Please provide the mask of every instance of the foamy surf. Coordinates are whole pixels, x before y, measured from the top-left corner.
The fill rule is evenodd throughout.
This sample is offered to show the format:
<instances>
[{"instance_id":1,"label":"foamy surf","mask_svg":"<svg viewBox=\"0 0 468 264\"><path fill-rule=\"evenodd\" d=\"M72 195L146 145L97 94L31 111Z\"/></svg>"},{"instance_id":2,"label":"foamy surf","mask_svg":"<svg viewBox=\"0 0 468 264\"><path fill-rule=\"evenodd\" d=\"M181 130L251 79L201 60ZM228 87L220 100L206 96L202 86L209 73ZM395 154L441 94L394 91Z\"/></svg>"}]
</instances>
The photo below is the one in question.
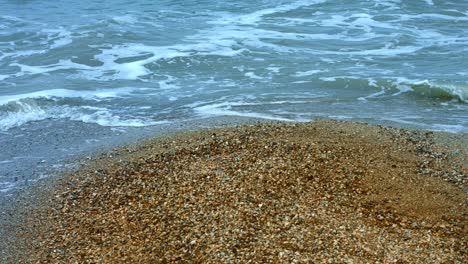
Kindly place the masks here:
<instances>
[{"instance_id":1,"label":"foamy surf","mask_svg":"<svg viewBox=\"0 0 468 264\"><path fill-rule=\"evenodd\" d=\"M128 115L122 116L114 113L111 109L91 107L81 106L83 107L57 106L50 107L46 106L41 106L34 102L20 102L15 103L14 109L15 110L0 114L0 131L6 131L12 128L18 127L25 124L33 121L37 121L63 119L73 121L80 121L86 123L93 123L102 126L141 127L168 123L170 121L162 120L155 120L150 117L140 116L132 116Z\"/></svg>"},{"instance_id":2,"label":"foamy surf","mask_svg":"<svg viewBox=\"0 0 468 264\"><path fill-rule=\"evenodd\" d=\"M107 89L89 90L80 90L58 89L43 90L34 92L21 94L0 96L0 106L8 103L22 100L27 99L32 99L43 98L47 99L58 98L80 98L84 100L100 100L108 98L119 98L124 96L128 96L133 93L140 91L144 91L151 90L148 88L141 88L124 87L120 88Z\"/></svg>"},{"instance_id":3,"label":"foamy surf","mask_svg":"<svg viewBox=\"0 0 468 264\"><path fill-rule=\"evenodd\" d=\"M139 127L166 123L166 121L158 120L153 120L149 117L142 116L134 117L126 112L123 116L105 104L114 99L123 99L137 95L143 95L152 89L146 88L123 87L115 89L104 89L85 91L80 91L64 89L55 89L39 91L30 93L4 96L0 96L0 130L4 131L24 124L33 121L60 119L68 119L74 121L81 121L87 123L95 123L104 126L122 126ZM74 106L70 105L71 102L80 106ZM93 103L97 106L88 106ZM104 103L102 106L98 103Z\"/></svg>"}]
</instances>

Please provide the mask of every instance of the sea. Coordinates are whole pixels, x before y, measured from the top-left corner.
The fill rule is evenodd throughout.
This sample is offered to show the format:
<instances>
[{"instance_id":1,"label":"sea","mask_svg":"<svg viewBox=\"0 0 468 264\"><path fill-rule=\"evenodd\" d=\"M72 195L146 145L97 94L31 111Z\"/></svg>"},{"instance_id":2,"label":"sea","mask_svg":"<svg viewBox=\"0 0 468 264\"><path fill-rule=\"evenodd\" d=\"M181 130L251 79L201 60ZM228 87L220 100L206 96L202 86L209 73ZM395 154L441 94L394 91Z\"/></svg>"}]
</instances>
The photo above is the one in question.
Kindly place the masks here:
<instances>
[{"instance_id":1,"label":"sea","mask_svg":"<svg viewBox=\"0 0 468 264\"><path fill-rule=\"evenodd\" d=\"M134 135L147 134L156 129L164 130L168 125L219 117L253 118L301 122L325 118L460 133L468 133L468 0L361 0L239 0L235 1L207 0L84 0L78 1L0 0L0 192L5 192L47 176L46 169L64 166L64 159L87 151L100 144L104 146Z\"/></svg>"}]
</instances>

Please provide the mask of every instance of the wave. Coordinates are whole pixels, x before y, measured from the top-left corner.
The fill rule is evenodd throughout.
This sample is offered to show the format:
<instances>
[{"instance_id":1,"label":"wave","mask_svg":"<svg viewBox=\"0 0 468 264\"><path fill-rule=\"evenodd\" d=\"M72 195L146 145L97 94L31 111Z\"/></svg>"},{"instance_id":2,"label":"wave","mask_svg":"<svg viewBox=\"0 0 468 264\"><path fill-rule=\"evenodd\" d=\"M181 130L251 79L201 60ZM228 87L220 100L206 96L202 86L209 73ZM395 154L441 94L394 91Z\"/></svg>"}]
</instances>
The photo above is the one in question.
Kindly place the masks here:
<instances>
[{"instance_id":1,"label":"wave","mask_svg":"<svg viewBox=\"0 0 468 264\"><path fill-rule=\"evenodd\" d=\"M19 67L19 71L15 76L42 74L63 70L70 70L79 73L80 77L92 80L116 80L120 79L137 80L154 73L148 65L181 57L214 56L233 57L241 54L253 47L259 49L265 48L274 50L278 52L293 52L297 49L272 43L268 40L280 39L298 40L309 39L313 40L326 39L333 40L340 39L344 36L321 34L308 34L296 32L291 33L257 28L256 24L265 16L288 11L324 2L323 0L303 0L271 8L262 9L258 11L242 15L222 14L213 21L207 21L215 27L197 31L193 34L184 37L181 44L161 46L138 43L106 44L88 45L93 49L101 53L94 55L94 59L100 62L101 66L91 66L73 62L69 59L63 59L54 64L34 66L16 62L9 65ZM51 43L47 49L62 47L71 43L74 38L68 30L43 30L43 33L47 33L47 40ZM133 24L141 22L139 16L127 15L121 16L115 16L111 19L124 24ZM367 40L368 38L359 38L352 41Z\"/></svg>"},{"instance_id":2,"label":"wave","mask_svg":"<svg viewBox=\"0 0 468 264\"><path fill-rule=\"evenodd\" d=\"M321 0L301 0L244 14L224 12L209 12L207 24L209 28L197 29L181 38L175 44L156 45L152 42L140 41L125 43L108 43L103 39L88 45L92 54L93 65L98 62L99 66L91 66L75 62L65 57L53 64L34 66L15 61L9 65L19 67L18 73L9 75L15 77L25 75L46 74L51 72L67 70L73 73L79 73L77 77L92 80L149 80L155 74L153 65L182 57L198 60L198 56L215 56L230 57L269 50L280 53L303 53L330 57L338 55L362 57L392 57L423 52L426 47L440 47L467 43L468 38L458 35L454 36L406 25L405 20L416 19L409 15L389 14L389 20L382 21L378 14L373 13L366 9L342 14L318 13L312 18L298 18L288 12L295 11L325 2ZM75 28L65 29L46 29L40 31L47 45L41 50L27 50L31 55L67 46L74 41L88 35L83 32L83 27ZM125 14L118 16L106 17L126 27L147 22L144 14ZM310 27L291 26L291 21L310 24ZM20 51L1 56L19 57ZM316 26L327 30L307 30ZM93 21L85 27L92 27L97 21ZM356 45L355 42L363 42L363 45ZM331 45L324 45L328 40Z\"/></svg>"},{"instance_id":3,"label":"wave","mask_svg":"<svg viewBox=\"0 0 468 264\"><path fill-rule=\"evenodd\" d=\"M448 99L446 100L455 99L461 102L468 103L468 85L452 84L445 83L431 82L426 80L424 81L416 82L411 85L412 90L417 93L423 96L431 98Z\"/></svg>"},{"instance_id":4,"label":"wave","mask_svg":"<svg viewBox=\"0 0 468 264\"><path fill-rule=\"evenodd\" d=\"M87 106L85 101L97 102L130 96L136 93L148 90L150 88L139 88L125 87L114 89L103 89L91 91L79 91L64 89L54 89L16 95L0 96L0 131L5 131L12 128L17 127L32 121L38 121L48 119L66 119L88 123L94 123L103 126L129 126L138 127L159 124L163 121L155 121L150 118L142 117L120 116L113 110L103 107ZM76 103L70 104L70 98L79 99L78 106L70 106Z\"/></svg>"},{"instance_id":5,"label":"wave","mask_svg":"<svg viewBox=\"0 0 468 264\"><path fill-rule=\"evenodd\" d=\"M346 76L334 76L330 77L320 77L319 79L328 86L333 87L348 87L352 89L370 90L374 90L371 94L357 98L364 101L368 99L374 98L378 99L384 97L393 96L391 97L407 94L414 96L440 100L455 100L461 103L468 103L468 84L443 82L442 81L422 80L413 80L401 77L373 78ZM379 89L379 91L375 91L375 89Z\"/></svg>"},{"instance_id":6,"label":"wave","mask_svg":"<svg viewBox=\"0 0 468 264\"><path fill-rule=\"evenodd\" d=\"M219 19L214 21L208 22L212 24L227 25L235 24L246 25L257 25L261 20L264 16L291 11L299 8L319 4L325 2L325 0L305 0L301 1L296 1L288 4L280 5L275 7L264 9L247 14L239 15L231 15L225 14Z\"/></svg>"},{"instance_id":7,"label":"wave","mask_svg":"<svg viewBox=\"0 0 468 264\"><path fill-rule=\"evenodd\" d=\"M5 131L11 128L23 125L24 124L33 121L46 119L52 115L47 113L41 108L34 103L17 102L13 105L8 105L8 111L4 112L0 112L0 131ZM5 106L1 108L6 108Z\"/></svg>"},{"instance_id":8,"label":"wave","mask_svg":"<svg viewBox=\"0 0 468 264\"><path fill-rule=\"evenodd\" d=\"M29 99L29 100L20 101L1 106L0 108L8 108L9 111L0 111L0 131L6 131L12 128L20 126L33 121L39 121L49 119L66 119L74 121L80 121L86 123L93 123L102 126L111 126L140 127L166 123L169 121L156 121L146 117L121 116L115 113L110 109L102 107L80 106L62 106L42 104L37 101Z\"/></svg>"},{"instance_id":9,"label":"wave","mask_svg":"<svg viewBox=\"0 0 468 264\"><path fill-rule=\"evenodd\" d=\"M136 92L141 91L149 90L149 88L144 88L122 87L123 88L106 89L102 89L86 91L81 91L65 89L55 89L45 90L28 93L14 95L0 96L0 106L7 104L11 102L17 102L26 99L34 99L43 98L47 99L60 98L80 98L86 100L92 100L97 101L102 100L108 98L114 98L126 96Z\"/></svg>"},{"instance_id":10,"label":"wave","mask_svg":"<svg viewBox=\"0 0 468 264\"><path fill-rule=\"evenodd\" d=\"M234 102L224 102L220 103L216 103L200 106L194 108L195 113L202 117L225 116L233 116L244 117L257 118L269 120L290 121L295 121L295 120L267 114L250 111L246 112L247 111L237 111L232 109L233 106L249 105L244 103Z\"/></svg>"},{"instance_id":11,"label":"wave","mask_svg":"<svg viewBox=\"0 0 468 264\"><path fill-rule=\"evenodd\" d=\"M234 116L258 118L262 119L286 121L308 121L311 119L305 119L301 117L302 113L294 112L281 112L284 106L295 106L311 104L322 98L324 98L331 95L327 93L317 92L304 92L300 94L292 93L263 93L255 95L246 94L244 95L232 97L223 97L213 101L202 101L196 102L186 106L192 109L197 115L202 117L225 116Z\"/></svg>"}]
</instances>

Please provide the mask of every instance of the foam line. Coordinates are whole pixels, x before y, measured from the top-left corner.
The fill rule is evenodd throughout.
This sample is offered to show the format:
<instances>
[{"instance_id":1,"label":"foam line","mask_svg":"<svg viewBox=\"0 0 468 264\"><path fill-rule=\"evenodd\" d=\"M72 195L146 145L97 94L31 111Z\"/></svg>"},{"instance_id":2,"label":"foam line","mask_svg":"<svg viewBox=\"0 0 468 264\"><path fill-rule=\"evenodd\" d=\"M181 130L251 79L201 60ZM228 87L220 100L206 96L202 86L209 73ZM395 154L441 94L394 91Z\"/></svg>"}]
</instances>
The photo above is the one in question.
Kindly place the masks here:
<instances>
[{"instance_id":1,"label":"foam line","mask_svg":"<svg viewBox=\"0 0 468 264\"><path fill-rule=\"evenodd\" d=\"M11 102L18 101L28 98L32 99L39 98L81 98L87 100L98 100L108 98L121 97L132 93L138 91L148 90L148 88L142 88L122 87L124 88L104 89L89 91L80 91L65 89L53 89L21 94L4 96L0 96L0 106Z\"/></svg>"}]
</instances>

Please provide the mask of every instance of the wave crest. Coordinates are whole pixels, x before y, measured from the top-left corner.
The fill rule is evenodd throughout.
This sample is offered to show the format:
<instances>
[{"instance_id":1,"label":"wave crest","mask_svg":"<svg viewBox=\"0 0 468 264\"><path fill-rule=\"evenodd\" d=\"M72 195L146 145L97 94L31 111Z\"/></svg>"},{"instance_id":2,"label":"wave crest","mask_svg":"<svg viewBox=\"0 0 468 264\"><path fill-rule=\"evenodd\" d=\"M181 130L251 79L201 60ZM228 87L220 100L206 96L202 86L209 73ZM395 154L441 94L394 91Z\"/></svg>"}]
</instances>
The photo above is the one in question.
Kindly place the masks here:
<instances>
[{"instance_id":1,"label":"wave crest","mask_svg":"<svg viewBox=\"0 0 468 264\"><path fill-rule=\"evenodd\" d=\"M74 121L80 121L86 123L93 123L102 126L115 126L138 127L167 123L167 121L155 121L150 117L146 117L125 115L121 115L112 110L105 107L99 107L84 105L76 106L66 105L57 105L57 102L53 99L41 97L42 98L28 98L9 102L5 104L0 104L0 131L6 131L12 128L18 127L27 123L35 121L39 121L49 119L66 119Z\"/></svg>"},{"instance_id":2,"label":"wave crest","mask_svg":"<svg viewBox=\"0 0 468 264\"><path fill-rule=\"evenodd\" d=\"M468 103L468 85L452 84L437 83L433 83L429 81L423 81L417 82L412 84L411 87L413 91L423 96L431 98L436 98L449 100L452 99L460 100L459 101L464 103Z\"/></svg>"}]
</instances>

